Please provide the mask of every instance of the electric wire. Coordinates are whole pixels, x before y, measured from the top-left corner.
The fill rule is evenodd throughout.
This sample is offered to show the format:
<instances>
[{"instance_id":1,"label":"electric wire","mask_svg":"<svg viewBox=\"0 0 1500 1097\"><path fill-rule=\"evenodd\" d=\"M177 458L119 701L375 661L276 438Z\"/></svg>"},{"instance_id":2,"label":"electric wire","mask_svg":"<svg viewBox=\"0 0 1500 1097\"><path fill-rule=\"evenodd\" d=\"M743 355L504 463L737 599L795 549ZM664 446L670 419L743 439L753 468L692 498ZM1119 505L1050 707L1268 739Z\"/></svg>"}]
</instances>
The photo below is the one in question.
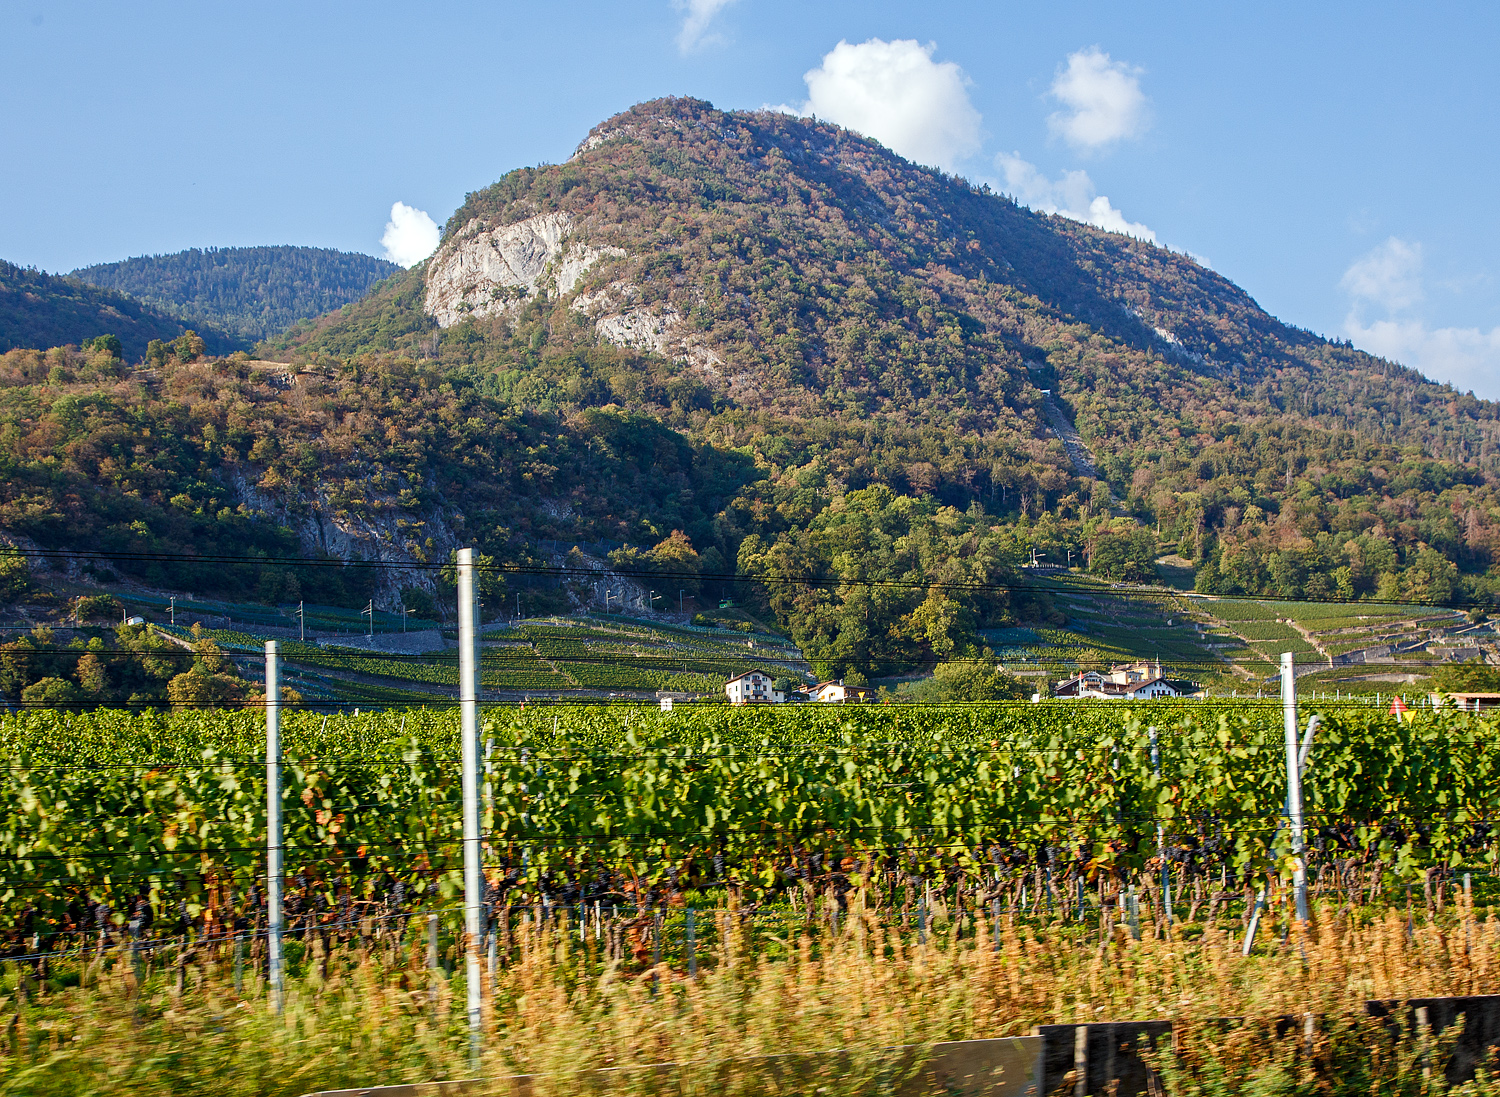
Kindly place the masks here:
<instances>
[{"instance_id":1,"label":"electric wire","mask_svg":"<svg viewBox=\"0 0 1500 1097\"><path fill-rule=\"evenodd\" d=\"M611 569L611 573L620 577L653 580L706 581L768 585L785 585L913 589L970 592L1069 591L1068 586L1039 587L1034 583L1016 582L994 583L786 574L745 575L737 573L634 569ZM6 551L23 557L190 564L240 564L283 568L296 567L451 571L455 564L434 561L344 560L333 558L278 557L207 553L199 554L80 549L13 548ZM1107 586L1088 585L1077 589L1079 593L1120 597L1198 598L1338 605L1393 605L1337 596L1297 597L1274 595L1234 596L1209 595L1142 584L1113 583ZM597 578L598 573L588 568L475 562L475 571L528 576ZM1397 604L1447 608L1476 608L1495 605L1494 601L1412 598Z\"/></svg>"}]
</instances>

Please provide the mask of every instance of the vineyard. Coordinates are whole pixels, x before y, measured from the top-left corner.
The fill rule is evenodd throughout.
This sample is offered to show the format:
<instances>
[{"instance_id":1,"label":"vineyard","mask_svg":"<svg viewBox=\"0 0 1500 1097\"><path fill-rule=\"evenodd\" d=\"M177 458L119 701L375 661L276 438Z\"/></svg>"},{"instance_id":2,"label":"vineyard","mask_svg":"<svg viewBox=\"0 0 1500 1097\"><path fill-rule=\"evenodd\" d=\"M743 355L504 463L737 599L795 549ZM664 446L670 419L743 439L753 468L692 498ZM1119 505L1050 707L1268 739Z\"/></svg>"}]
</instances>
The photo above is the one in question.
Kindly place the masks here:
<instances>
[{"instance_id":1,"label":"vineyard","mask_svg":"<svg viewBox=\"0 0 1500 1097\"><path fill-rule=\"evenodd\" d=\"M779 674L802 676L807 669L796 649L773 637L726 637L721 632L611 620L570 619L489 629L481 649L482 684L486 690L524 692L584 690L647 693L663 690L718 695L724 681L752 667L769 667ZM329 643L314 644L282 639L280 643L296 688L311 698L347 701L377 700L383 703L421 703L425 686L428 698L450 694L458 685L456 655L452 650L412 654L387 654ZM260 656L269 637L240 629L199 629L196 635L209 638L227 652ZM156 629L185 643L195 639L194 631L181 626L155 625Z\"/></svg>"},{"instance_id":2,"label":"vineyard","mask_svg":"<svg viewBox=\"0 0 1500 1097\"><path fill-rule=\"evenodd\" d=\"M1153 706L1161 769L1153 767L1145 716L1105 704L842 709L645 711L623 708L493 710L484 721L486 869L494 906L683 903L771 904L864 893L878 909L909 911L931 891L968 910L996 903L1094 915L1131 893L1160 904L1163 863L1177 917L1235 903L1285 866L1291 848L1281 818L1285 764L1279 707ZM265 848L263 734L255 713L210 711L169 714L27 712L0 723L12 763L3 780L3 927L13 937L64 940L88 927L114 934L130 918L202 934L256 915ZM457 723L452 713L420 710L351 716L295 713L286 718L284 795L289 893L299 917L315 922L402 909L429 896L451 897L460 879ZM1426 713L1404 723L1365 706L1332 705L1325 714L1306 789L1313 879L1322 890L1376 897L1415 881L1427 887L1460 866L1493 870L1500 850L1490 824L1500 816L1500 752L1493 723L1479 716Z\"/></svg>"},{"instance_id":3,"label":"vineyard","mask_svg":"<svg viewBox=\"0 0 1500 1097\"><path fill-rule=\"evenodd\" d=\"M485 1076L538 1073L537 1094L565 1093L576 1070L673 1061L708 1064L701 1091L763 1093L785 1085L760 1074L766 1054L842 1046L862 1050L818 1069L821 1093L888 1092L892 1068L879 1048L1027 1032L1034 1023L1118 1017L1269 1018L1266 1036L1184 1036L1188 1059L1240 1080L1296 1058L1304 1044L1278 1040L1275 1018L1320 1010L1316 1073L1322 1093L1358 1092L1361 1079L1406 1077L1427 1044L1370 1058L1375 1031L1348 1017L1370 995L1484 994L1500 966L1495 723L1479 716L1426 711L1405 722L1349 702L1325 707L1306 783L1313 901L1326 934L1294 922L1285 901L1284 746L1279 706L1197 702L1129 710L1110 704L644 709L628 706L492 708L484 717L484 859L489 913ZM457 717L451 710L414 709L353 716L290 710L283 718L288 983L285 1018L246 1008L266 997L264 722L255 711L27 713L0 721L11 761L3 783L0 987L14 1011L0 1032L0 1077L12 1092L68 1093L63 1077L130 1091L300 1093L328 1086L466 1076ZM1240 957L1255 894L1269 892L1259 944ZM629 1092L657 1092L659 1078L619 1079Z\"/></svg>"}]
</instances>

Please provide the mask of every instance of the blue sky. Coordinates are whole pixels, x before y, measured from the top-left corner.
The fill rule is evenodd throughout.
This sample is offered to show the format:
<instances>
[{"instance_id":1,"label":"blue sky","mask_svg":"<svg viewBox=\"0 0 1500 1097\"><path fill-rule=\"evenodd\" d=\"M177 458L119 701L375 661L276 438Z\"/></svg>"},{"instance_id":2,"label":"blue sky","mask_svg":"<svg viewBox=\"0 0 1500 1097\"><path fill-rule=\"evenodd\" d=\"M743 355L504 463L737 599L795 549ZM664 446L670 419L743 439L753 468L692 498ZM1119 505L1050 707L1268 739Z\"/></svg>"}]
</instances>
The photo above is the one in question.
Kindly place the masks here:
<instances>
[{"instance_id":1,"label":"blue sky","mask_svg":"<svg viewBox=\"0 0 1500 1097\"><path fill-rule=\"evenodd\" d=\"M378 253L394 201L443 221L466 194L517 166L565 159L590 126L637 101L665 94L696 95L727 109L784 105L865 129L901 152L997 185L1034 205L1128 229L1202 257L1282 319L1386 354L1486 396L1500 399L1500 228L1494 183L1500 150L1500 7L1479 4L923 3L682 0L576 4L180 3L89 4L0 0L0 258L53 270L194 246L302 243Z\"/></svg>"}]
</instances>

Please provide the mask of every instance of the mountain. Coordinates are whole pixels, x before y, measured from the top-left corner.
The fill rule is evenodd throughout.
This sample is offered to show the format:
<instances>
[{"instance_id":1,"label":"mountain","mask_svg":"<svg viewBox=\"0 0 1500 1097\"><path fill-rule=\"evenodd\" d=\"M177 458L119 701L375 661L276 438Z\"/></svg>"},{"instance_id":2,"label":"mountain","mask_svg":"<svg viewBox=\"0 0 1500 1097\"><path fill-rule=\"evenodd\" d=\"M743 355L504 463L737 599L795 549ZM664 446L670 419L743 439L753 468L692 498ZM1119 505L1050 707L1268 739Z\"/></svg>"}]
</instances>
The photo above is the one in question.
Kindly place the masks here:
<instances>
[{"instance_id":1,"label":"mountain","mask_svg":"<svg viewBox=\"0 0 1500 1097\"><path fill-rule=\"evenodd\" d=\"M879 674L975 652L980 630L1020 620L1058 623L1062 611L1018 579L1032 551L1118 579L1152 578L1159 554L1181 553L1202 591L1312 598L1496 601L1500 588L1500 407L1274 319L1233 283L1182 254L1026 208L825 123L769 112L722 112L698 100L646 102L595 127L566 164L519 169L466 198L428 262L378 283L360 300L260 343L258 353L288 366L172 359L138 388L43 390L25 362L10 370L15 437L6 456L19 475L0 498L0 528L43 542L160 547L275 536L341 559L436 560L464 541L505 563L559 563L579 543L579 565L661 575L658 592L697 573L713 594L752 599L795 637L821 674ZM192 581L284 593L291 574L247 562L239 572L205 568ZM109 449L124 424L151 425L152 454ZM431 582L415 570L373 591Z\"/></svg>"},{"instance_id":2,"label":"mountain","mask_svg":"<svg viewBox=\"0 0 1500 1097\"><path fill-rule=\"evenodd\" d=\"M126 294L0 261L0 352L19 347L42 348L80 343L110 333L121 341L123 353L131 361L143 357L151 340L173 341L183 335L187 327L181 320ZM200 332L210 350L225 354L245 344L206 326Z\"/></svg>"},{"instance_id":3,"label":"mountain","mask_svg":"<svg viewBox=\"0 0 1500 1097\"><path fill-rule=\"evenodd\" d=\"M402 270L396 264L361 254L314 247L269 246L259 247L191 249L174 254L146 256L80 268L70 275L90 284L130 294L185 322L210 325L252 342L361 298L373 284Z\"/></svg>"}]
</instances>

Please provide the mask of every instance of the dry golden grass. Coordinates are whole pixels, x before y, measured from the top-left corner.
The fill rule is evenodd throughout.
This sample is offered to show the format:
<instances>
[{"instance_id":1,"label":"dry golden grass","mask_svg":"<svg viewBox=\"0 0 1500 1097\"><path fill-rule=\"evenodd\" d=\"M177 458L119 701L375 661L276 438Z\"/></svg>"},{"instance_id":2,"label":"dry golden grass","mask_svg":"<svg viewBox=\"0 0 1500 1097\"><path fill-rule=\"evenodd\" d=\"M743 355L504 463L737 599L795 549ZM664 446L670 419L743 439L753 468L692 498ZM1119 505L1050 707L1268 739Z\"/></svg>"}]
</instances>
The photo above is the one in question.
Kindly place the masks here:
<instances>
[{"instance_id":1,"label":"dry golden grass","mask_svg":"<svg viewBox=\"0 0 1500 1097\"><path fill-rule=\"evenodd\" d=\"M786 1053L851 1048L836 1070L803 1082L828 1094L887 1091L908 1064L881 1057L879 1049L944 1040L1024 1034L1038 1023L1159 1018L1193 1021L1246 1017L1246 1026L1184 1025L1179 1060L1163 1065L1168 1091L1198 1094L1419 1092L1427 1084L1413 1049L1383 1049L1360 1017L1366 999L1491 993L1500 988L1500 920L1477 918L1463 904L1432 922L1410 925L1400 912L1362 923L1324 913L1307 933L1267 926L1256 956L1240 957L1238 922L1183 941L1146 926L1138 942L1118 926L1105 940L1074 925L1020 926L1002 919L998 947L983 923L953 941L950 927L936 926L928 945L916 945L856 911L840 931L791 939L781 959L752 954L733 933L708 955L696 980L665 965L643 971L607 964L569 932L524 932L510 964L496 973L482 1075L492 1080L519 1073L535 1075L538 1097L579 1092L579 1071L614 1068L608 1088L623 1092L757 1093L786 1086L753 1064ZM259 983L236 997L227 969L211 961L188 969L180 994L174 970L149 975L139 986L126 962L90 974L87 988L15 990L4 999L0 1094L298 1094L318 1089L471 1076L463 1018L463 968L450 981L425 971L417 947L408 952L339 953L291 986L284 1017L269 1014ZM1277 1042L1265 1027L1278 1015L1319 1016L1315 1055L1301 1054L1301 1034ZM661 1062L687 1065L673 1074L636 1068Z\"/></svg>"}]
</instances>

